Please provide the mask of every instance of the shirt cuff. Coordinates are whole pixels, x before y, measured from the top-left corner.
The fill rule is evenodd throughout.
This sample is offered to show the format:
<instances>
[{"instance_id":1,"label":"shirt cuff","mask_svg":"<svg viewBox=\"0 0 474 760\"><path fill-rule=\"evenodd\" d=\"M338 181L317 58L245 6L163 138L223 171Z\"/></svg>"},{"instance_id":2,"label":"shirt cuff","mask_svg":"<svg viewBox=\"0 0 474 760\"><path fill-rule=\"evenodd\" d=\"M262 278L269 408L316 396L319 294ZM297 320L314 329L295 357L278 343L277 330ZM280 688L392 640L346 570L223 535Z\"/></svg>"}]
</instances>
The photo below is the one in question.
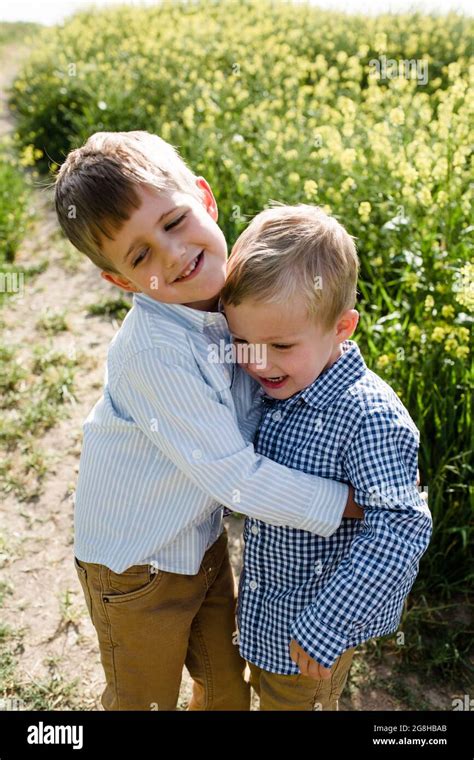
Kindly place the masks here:
<instances>
[{"instance_id":1,"label":"shirt cuff","mask_svg":"<svg viewBox=\"0 0 474 760\"><path fill-rule=\"evenodd\" d=\"M327 626L321 627L314 607L308 607L290 624L290 635L305 651L311 658L327 668L331 668L337 658L349 648L347 635Z\"/></svg>"},{"instance_id":2,"label":"shirt cuff","mask_svg":"<svg viewBox=\"0 0 474 760\"><path fill-rule=\"evenodd\" d=\"M339 528L346 505L350 488L347 484L336 481L323 478L319 478L315 485L313 497L299 527L299 529L311 532L324 537L329 537Z\"/></svg>"}]
</instances>

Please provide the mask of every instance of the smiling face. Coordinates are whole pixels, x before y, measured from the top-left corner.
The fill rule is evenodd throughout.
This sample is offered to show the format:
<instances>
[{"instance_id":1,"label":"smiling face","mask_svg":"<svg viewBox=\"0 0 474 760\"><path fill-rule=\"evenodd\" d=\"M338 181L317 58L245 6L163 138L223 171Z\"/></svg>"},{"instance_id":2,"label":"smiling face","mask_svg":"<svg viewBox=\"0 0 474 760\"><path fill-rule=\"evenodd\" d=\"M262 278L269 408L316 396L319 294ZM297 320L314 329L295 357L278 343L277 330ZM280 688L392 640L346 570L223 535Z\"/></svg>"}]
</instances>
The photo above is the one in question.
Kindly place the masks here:
<instances>
[{"instance_id":1,"label":"smiling face","mask_svg":"<svg viewBox=\"0 0 474 760\"><path fill-rule=\"evenodd\" d=\"M303 305L264 303L246 299L237 306L229 304L225 306L225 313L235 344L247 343L256 346L261 346L260 352L255 351L255 356L263 356L266 360L264 364L241 363L244 369L262 385L267 395L277 399L287 399L312 384L321 373L332 365L342 354L342 342L350 337L354 331L358 321L358 314L353 308L343 313L335 326L330 331L325 331L309 317Z\"/></svg>"},{"instance_id":2,"label":"smiling face","mask_svg":"<svg viewBox=\"0 0 474 760\"><path fill-rule=\"evenodd\" d=\"M212 310L216 308L220 291L225 281L227 248L224 236L217 224L218 211L214 197L206 180L198 178L197 183L203 194L202 202L188 193L173 190L159 192L146 186L139 186L137 191L141 204L131 215L113 239L103 238L101 248L119 274L102 271L102 277L125 290L141 292L163 303L179 304L202 310Z\"/></svg>"}]
</instances>

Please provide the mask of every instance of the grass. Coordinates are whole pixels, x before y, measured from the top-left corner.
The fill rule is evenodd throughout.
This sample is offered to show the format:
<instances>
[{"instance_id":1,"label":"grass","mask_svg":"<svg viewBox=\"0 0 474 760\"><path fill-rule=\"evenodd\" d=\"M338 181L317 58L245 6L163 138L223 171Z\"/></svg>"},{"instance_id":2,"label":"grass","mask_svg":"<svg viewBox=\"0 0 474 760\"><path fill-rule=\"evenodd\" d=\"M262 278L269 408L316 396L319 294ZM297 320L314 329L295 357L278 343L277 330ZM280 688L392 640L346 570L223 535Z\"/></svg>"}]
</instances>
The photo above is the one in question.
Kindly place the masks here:
<instances>
[{"instance_id":1,"label":"grass","mask_svg":"<svg viewBox=\"0 0 474 760\"><path fill-rule=\"evenodd\" d=\"M35 327L41 332L47 335L55 335L61 332L70 330L69 329L66 312L65 310L55 311L48 309L38 320Z\"/></svg>"},{"instance_id":2,"label":"grass","mask_svg":"<svg viewBox=\"0 0 474 760\"><path fill-rule=\"evenodd\" d=\"M75 371L82 357L75 357L44 345L35 346L30 362L25 364L19 355L19 347L2 345L0 349L0 387L4 412L0 420L0 442L3 447L5 457L0 470L0 482L4 493L14 492L20 501L27 501L37 498L41 493L43 481L48 471L50 460L38 447L35 440L68 415L70 406L75 401L74 392ZM13 451L18 452L13 458Z\"/></svg>"},{"instance_id":3,"label":"grass","mask_svg":"<svg viewBox=\"0 0 474 760\"><path fill-rule=\"evenodd\" d=\"M0 609L3 605L5 599L7 595L11 595L13 594L13 590L10 584L7 583L1 580L0 585Z\"/></svg>"},{"instance_id":4,"label":"grass","mask_svg":"<svg viewBox=\"0 0 474 760\"><path fill-rule=\"evenodd\" d=\"M32 217L30 203L30 185L16 155L9 146L9 142L4 139L0 141L0 267L5 263L10 264L14 261L19 245L25 234ZM3 282L2 292L6 292L5 283Z\"/></svg>"},{"instance_id":5,"label":"grass","mask_svg":"<svg viewBox=\"0 0 474 760\"><path fill-rule=\"evenodd\" d=\"M15 709L30 710L77 710L82 708L78 679L67 680L61 675L59 659L51 657L45 660L48 675L38 680L20 672L18 661L24 650L25 629L13 627L0 621L0 707L9 703L15 703ZM60 602L63 624L74 624L75 618L71 603L70 592L66 591ZM5 566L14 555L14 547L8 545L5 537L0 536L0 567ZM13 587L3 580L0 584L0 616L6 601L13 593Z\"/></svg>"},{"instance_id":6,"label":"grass","mask_svg":"<svg viewBox=\"0 0 474 760\"><path fill-rule=\"evenodd\" d=\"M73 605L73 592L67 588L63 593L60 599L60 612L61 622L60 624L63 629L68 627L70 625L77 627L81 617L81 611Z\"/></svg>"},{"instance_id":7,"label":"grass","mask_svg":"<svg viewBox=\"0 0 474 760\"><path fill-rule=\"evenodd\" d=\"M39 680L19 674L18 657L22 652L25 630L15 630L8 626L0 625L0 697L2 701L12 699L21 705L21 709L32 711L45 710L76 710L81 709L80 693L78 678L70 681L64 679L59 669L57 659L49 658L45 663L48 668L48 676Z\"/></svg>"},{"instance_id":8,"label":"grass","mask_svg":"<svg viewBox=\"0 0 474 760\"><path fill-rule=\"evenodd\" d=\"M90 316L104 316L115 319L119 321L123 320L130 309L132 305L130 300L123 296L116 298L105 298L99 302L88 307L87 312Z\"/></svg>"}]
</instances>

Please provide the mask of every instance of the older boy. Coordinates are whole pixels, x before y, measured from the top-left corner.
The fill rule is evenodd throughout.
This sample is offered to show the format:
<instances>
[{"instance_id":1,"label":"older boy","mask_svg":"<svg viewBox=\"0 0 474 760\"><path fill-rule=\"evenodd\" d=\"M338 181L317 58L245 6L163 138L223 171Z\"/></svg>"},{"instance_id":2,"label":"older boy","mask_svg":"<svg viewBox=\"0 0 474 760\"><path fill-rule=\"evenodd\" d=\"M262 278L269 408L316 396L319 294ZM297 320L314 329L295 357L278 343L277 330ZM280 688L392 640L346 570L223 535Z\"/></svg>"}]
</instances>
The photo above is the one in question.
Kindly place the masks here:
<instances>
[{"instance_id":1,"label":"older boy","mask_svg":"<svg viewBox=\"0 0 474 760\"><path fill-rule=\"evenodd\" d=\"M75 563L95 629L107 683L101 702L106 710L175 710L184 664L195 682L190 709L245 710L249 708L249 688L242 677L245 665L233 643L235 603L234 584L222 522L222 504L276 525L291 525L328 536L339 526L348 498L348 486L293 471L255 453L249 442L261 411L255 404L255 383L236 367L209 362L209 346L230 338L224 316L217 309L219 292L226 278L226 243L217 223L217 205L207 181L194 175L168 143L146 132L95 133L83 147L71 152L58 173L55 200L59 221L68 238L100 268L103 277L123 290L135 292L133 307L109 348L104 394L86 420L75 506Z\"/></svg>"},{"instance_id":2,"label":"older boy","mask_svg":"<svg viewBox=\"0 0 474 760\"><path fill-rule=\"evenodd\" d=\"M269 525L253 517L246 519L244 566L239 589L238 617L241 654L250 662L252 684L260 696L262 710L336 710L357 643L396 631L406 597L416 577L419 562L431 536L431 516L416 487L419 433L407 410L391 388L367 367L355 342L350 340L359 319L355 309L358 260L354 243L341 224L314 206L275 206L257 215L235 244L229 261L227 281L221 295L232 336L237 344L259 345L266 364L243 364L248 373L262 385L265 408L255 442L255 450L281 464L313 474L354 484L356 501L364 507L364 521L346 520L332 536L323 538L293 527Z\"/></svg>"}]
</instances>

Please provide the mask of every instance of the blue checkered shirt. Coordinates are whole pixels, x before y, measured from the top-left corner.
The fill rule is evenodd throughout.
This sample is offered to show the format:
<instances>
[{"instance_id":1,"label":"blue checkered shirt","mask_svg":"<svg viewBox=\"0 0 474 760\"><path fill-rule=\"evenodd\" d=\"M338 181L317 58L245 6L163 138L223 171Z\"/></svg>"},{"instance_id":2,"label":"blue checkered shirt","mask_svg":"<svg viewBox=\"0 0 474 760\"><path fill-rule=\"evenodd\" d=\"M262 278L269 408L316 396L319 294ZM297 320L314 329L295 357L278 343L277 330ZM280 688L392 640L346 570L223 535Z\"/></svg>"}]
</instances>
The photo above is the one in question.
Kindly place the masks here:
<instances>
[{"instance_id":1,"label":"blue checkered shirt","mask_svg":"<svg viewBox=\"0 0 474 760\"><path fill-rule=\"evenodd\" d=\"M327 478L354 484L356 501L364 508L364 520L344 519L336 532L325 538L291 527L273 526L256 519L246 519L244 532L245 546L243 571L240 579L238 613L240 650L243 657L267 671L293 675L299 672L289 655L289 645L292 638L315 660L329 668L345 650L371 638L394 632L398 627L405 600L416 578L420 558L428 546L432 529L431 515L416 486L419 433L408 412L390 386L367 367L355 341L344 341L342 356L310 386L288 399L278 400L263 395L263 414L254 445L258 452L284 465Z\"/></svg>"}]
</instances>

